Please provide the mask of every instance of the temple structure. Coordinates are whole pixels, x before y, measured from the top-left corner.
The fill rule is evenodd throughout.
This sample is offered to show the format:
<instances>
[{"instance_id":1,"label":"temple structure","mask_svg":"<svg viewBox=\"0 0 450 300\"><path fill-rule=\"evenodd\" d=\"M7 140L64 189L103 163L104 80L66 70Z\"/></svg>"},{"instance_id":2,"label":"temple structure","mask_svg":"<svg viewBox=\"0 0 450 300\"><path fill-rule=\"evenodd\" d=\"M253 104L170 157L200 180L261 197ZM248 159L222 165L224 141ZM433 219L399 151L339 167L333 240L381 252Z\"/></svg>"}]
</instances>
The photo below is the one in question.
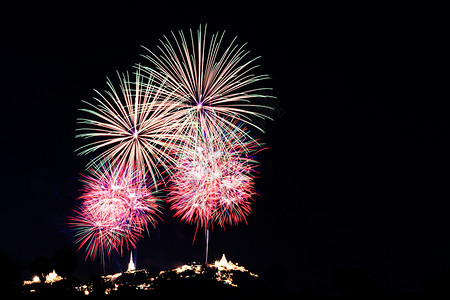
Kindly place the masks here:
<instances>
[{"instance_id":1,"label":"temple structure","mask_svg":"<svg viewBox=\"0 0 450 300\"><path fill-rule=\"evenodd\" d=\"M131 251L130 260L128 266L127 272L132 272L136 270L135 265L133 259L132 253Z\"/></svg>"}]
</instances>

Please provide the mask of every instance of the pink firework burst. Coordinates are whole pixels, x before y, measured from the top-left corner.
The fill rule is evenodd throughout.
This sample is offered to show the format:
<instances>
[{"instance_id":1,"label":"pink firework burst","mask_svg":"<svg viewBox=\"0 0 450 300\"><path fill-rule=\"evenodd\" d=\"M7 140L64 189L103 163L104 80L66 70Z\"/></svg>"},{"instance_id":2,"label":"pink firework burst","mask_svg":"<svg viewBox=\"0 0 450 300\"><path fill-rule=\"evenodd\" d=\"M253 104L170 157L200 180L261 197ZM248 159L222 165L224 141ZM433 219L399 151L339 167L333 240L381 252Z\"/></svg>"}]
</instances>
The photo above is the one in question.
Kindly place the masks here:
<instances>
[{"instance_id":1,"label":"pink firework burst","mask_svg":"<svg viewBox=\"0 0 450 300\"><path fill-rule=\"evenodd\" d=\"M258 164L252 156L260 146L256 141L243 134L245 130L241 128L230 135L228 130L219 135L209 133L202 138L194 140L179 154L178 162L175 166L170 181L168 201L171 205L171 209L175 210L175 216L188 223L207 229L215 222L222 227L226 225L235 225L241 222L246 222L246 217L251 213L251 199L256 193L254 186L254 180L255 168Z\"/></svg>"},{"instance_id":2,"label":"pink firework burst","mask_svg":"<svg viewBox=\"0 0 450 300\"><path fill-rule=\"evenodd\" d=\"M97 255L103 260L105 254L109 256L113 250L122 255L123 248L134 248L138 240L150 225L155 226L159 218L160 210L159 200L154 196L149 187L144 185L140 173L124 168L117 168L113 165L103 166L90 170L90 176L85 176L83 180L84 184L83 195L79 198L82 202L74 212L75 216L69 217L69 226L75 231L75 242L79 245L79 249L86 246L86 257L94 259Z\"/></svg>"}]
</instances>

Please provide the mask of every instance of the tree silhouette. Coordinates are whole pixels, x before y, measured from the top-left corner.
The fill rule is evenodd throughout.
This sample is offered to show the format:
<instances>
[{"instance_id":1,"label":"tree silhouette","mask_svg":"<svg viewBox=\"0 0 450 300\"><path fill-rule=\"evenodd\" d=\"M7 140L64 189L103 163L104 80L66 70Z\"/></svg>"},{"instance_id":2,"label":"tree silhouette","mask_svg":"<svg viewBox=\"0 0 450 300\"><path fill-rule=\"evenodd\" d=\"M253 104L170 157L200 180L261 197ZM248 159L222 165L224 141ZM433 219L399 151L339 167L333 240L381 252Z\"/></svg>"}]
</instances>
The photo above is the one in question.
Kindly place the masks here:
<instances>
[{"instance_id":1,"label":"tree silhouette","mask_svg":"<svg viewBox=\"0 0 450 300\"><path fill-rule=\"evenodd\" d=\"M17 260L12 259L12 256L4 252L0 252L0 266L2 267L2 271L0 273L0 289L5 295L10 294L17 294L18 292L17 284L20 279L21 269Z\"/></svg>"},{"instance_id":2,"label":"tree silhouette","mask_svg":"<svg viewBox=\"0 0 450 300\"><path fill-rule=\"evenodd\" d=\"M334 287L335 288L343 295L347 294L350 288L350 283L351 285L350 279L350 275L348 271L344 268L336 268L332 274L331 277L331 281Z\"/></svg>"},{"instance_id":3,"label":"tree silhouette","mask_svg":"<svg viewBox=\"0 0 450 300\"><path fill-rule=\"evenodd\" d=\"M267 278L272 287L273 290L278 292L284 289L284 283L288 277L288 274L286 270L283 266L276 264L275 264L271 266L270 267L268 271Z\"/></svg>"},{"instance_id":4,"label":"tree silhouette","mask_svg":"<svg viewBox=\"0 0 450 300\"><path fill-rule=\"evenodd\" d=\"M342 295L347 296L353 296L357 297L361 296L365 296L373 294L375 290L373 283L367 275L362 268L357 267L349 270L344 268L336 268L331 276L331 280L333 285Z\"/></svg>"},{"instance_id":5,"label":"tree silhouette","mask_svg":"<svg viewBox=\"0 0 450 300\"><path fill-rule=\"evenodd\" d=\"M40 256L37 256L29 265L30 272L36 275L40 278L41 282L45 281L46 274L50 273L52 271L51 268L50 262L48 258Z\"/></svg>"},{"instance_id":6,"label":"tree silhouette","mask_svg":"<svg viewBox=\"0 0 450 300\"><path fill-rule=\"evenodd\" d=\"M67 277L73 274L76 269L77 265L77 258L75 254L72 249L68 248L62 248L57 250L56 250L51 259L52 264L54 269L56 273L63 277Z\"/></svg>"}]
</instances>

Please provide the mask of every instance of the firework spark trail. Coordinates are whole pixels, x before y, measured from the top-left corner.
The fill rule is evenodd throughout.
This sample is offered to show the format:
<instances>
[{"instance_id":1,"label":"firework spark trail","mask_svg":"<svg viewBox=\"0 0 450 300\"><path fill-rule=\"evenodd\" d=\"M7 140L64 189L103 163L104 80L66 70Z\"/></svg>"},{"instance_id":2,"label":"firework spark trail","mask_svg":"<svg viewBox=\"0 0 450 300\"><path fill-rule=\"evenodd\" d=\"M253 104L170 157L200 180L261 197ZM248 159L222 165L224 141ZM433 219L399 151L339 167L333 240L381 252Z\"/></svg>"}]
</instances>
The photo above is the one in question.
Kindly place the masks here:
<instances>
[{"instance_id":1,"label":"firework spark trail","mask_svg":"<svg viewBox=\"0 0 450 300\"><path fill-rule=\"evenodd\" d=\"M170 100L171 96L163 88L164 82L155 85L152 78L143 76L138 67L133 82L128 74L118 74L120 83L118 92L109 79L108 82L109 90L105 91L105 95L97 91L100 98L94 97L92 102L83 101L87 108L79 109L88 116L78 119L78 124L82 126L76 130L79 132L76 137L90 140L86 144L76 150L80 156L97 152L96 158L89 163L87 167L100 162L110 161L120 167L135 166L144 174L149 172L155 184L161 176L161 169L166 170L171 161L171 157L167 154L181 141L177 140L183 136L173 134L177 125L173 120L174 116L171 112L175 109L176 103Z\"/></svg>"},{"instance_id":2,"label":"firework spark trail","mask_svg":"<svg viewBox=\"0 0 450 300\"><path fill-rule=\"evenodd\" d=\"M144 231L148 231L148 226L155 226L161 212L158 199L153 196L151 189L144 184L140 173L122 168L118 168L114 165L101 165L101 167L90 169L90 175L83 178L84 186L83 194L80 198L81 204L74 211L74 216L69 217L68 226L72 228L75 233L75 242L79 245L79 249L86 247L86 258L94 259L97 255L103 260L105 255L110 255L113 250L122 255L123 248L134 248L139 238L143 235Z\"/></svg>"},{"instance_id":3,"label":"firework spark trail","mask_svg":"<svg viewBox=\"0 0 450 300\"><path fill-rule=\"evenodd\" d=\"M207 40L206 29L200 26L195 39L191 29L188 39L181 30L178 37L172 32L172 40L165 36L158 48L159 54L153 52L145 48L150 54L144 56L154 66L142 68L158 81L165 83L164 87L178 104L177 108L173 113L173 117L177 122L176 132L182 135L192 136L198 133L196 126L200 126L206 131L221 131L224 127L236 131L234 120L238 120L262 131L264 130L251 121L255 118L264 119L269 118L268 113L272 108L268 106L256 104L254 100L273 97L265 94L270 88L259 87L260 82L269 79L269 75L257 75L252 73L259 67L255 63L258 58L248 58L249 51L244 50L245 44L241 46L236 44L236 37L228 46L222 47L225 32L212 34L211 40Z\"/></svg>"}]
</instances>

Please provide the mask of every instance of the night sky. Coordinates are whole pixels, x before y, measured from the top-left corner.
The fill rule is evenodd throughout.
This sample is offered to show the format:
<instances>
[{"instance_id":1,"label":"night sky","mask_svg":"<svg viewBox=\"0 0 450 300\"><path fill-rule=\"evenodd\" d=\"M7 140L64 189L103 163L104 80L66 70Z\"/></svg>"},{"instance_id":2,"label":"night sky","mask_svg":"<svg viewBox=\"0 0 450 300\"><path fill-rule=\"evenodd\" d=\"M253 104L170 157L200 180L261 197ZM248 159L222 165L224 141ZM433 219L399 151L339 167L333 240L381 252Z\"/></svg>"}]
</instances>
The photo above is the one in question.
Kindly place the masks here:
<instances>
[{"instance_id":1,"label":"night sky","mask_svg":"<svg viewBox=\"0 0 450 300\"><path fill-rule=\"evenodd\" d=\"M210 237L210 258L219 259L222 254L255 272L266 275L278 269L285 273L284 286L293 290L308 286L319 292L333 291L332 276L339 269L359 269L379 288L407 291L420 291L427 283L437 281L450 271L449 211L448 104L450 97L450 11L446 6L405 6L338 4L318 5L258 4L245 6L225 1L218 7L197 6L187 1L180 5L171 1L160 1L157 5L83 6L18 6L3 10L1 21L1 166L0 251L8 253L25 265L38 256L50 257L59 247L75 248L65 222L79 195L79 179L88 158L77 157L74 151L82 142L75 139L76 120L82 99L89 100L95 95L93 89L106 90L106 76L114 78L116 71L131 70L134 63L143 62L141 45L154 50L161 36L180 29L186 30L207 23L209 33L225 30L229 36L238 36L239 43L248 42L247 47L254 56L260 56L261 72L268 73L272 79L266 83L277 98L275 121L265 123L266 133L260 136L270 149L261 154L261 171L256 186L260 194L255 200L249 223L225 230L215 227ZM200 234L192 246L195 228L171 218L171 212L166 208L163 222L137 245L137 266L164 269L204 258L204 240ZM78 272L82 277L102 272L99 261L83 262L83 253L79 253ZM111 273L125 267L129 257L127 252L124 258L112 257L106 268Z\"/></svg>"}]
</instances>

